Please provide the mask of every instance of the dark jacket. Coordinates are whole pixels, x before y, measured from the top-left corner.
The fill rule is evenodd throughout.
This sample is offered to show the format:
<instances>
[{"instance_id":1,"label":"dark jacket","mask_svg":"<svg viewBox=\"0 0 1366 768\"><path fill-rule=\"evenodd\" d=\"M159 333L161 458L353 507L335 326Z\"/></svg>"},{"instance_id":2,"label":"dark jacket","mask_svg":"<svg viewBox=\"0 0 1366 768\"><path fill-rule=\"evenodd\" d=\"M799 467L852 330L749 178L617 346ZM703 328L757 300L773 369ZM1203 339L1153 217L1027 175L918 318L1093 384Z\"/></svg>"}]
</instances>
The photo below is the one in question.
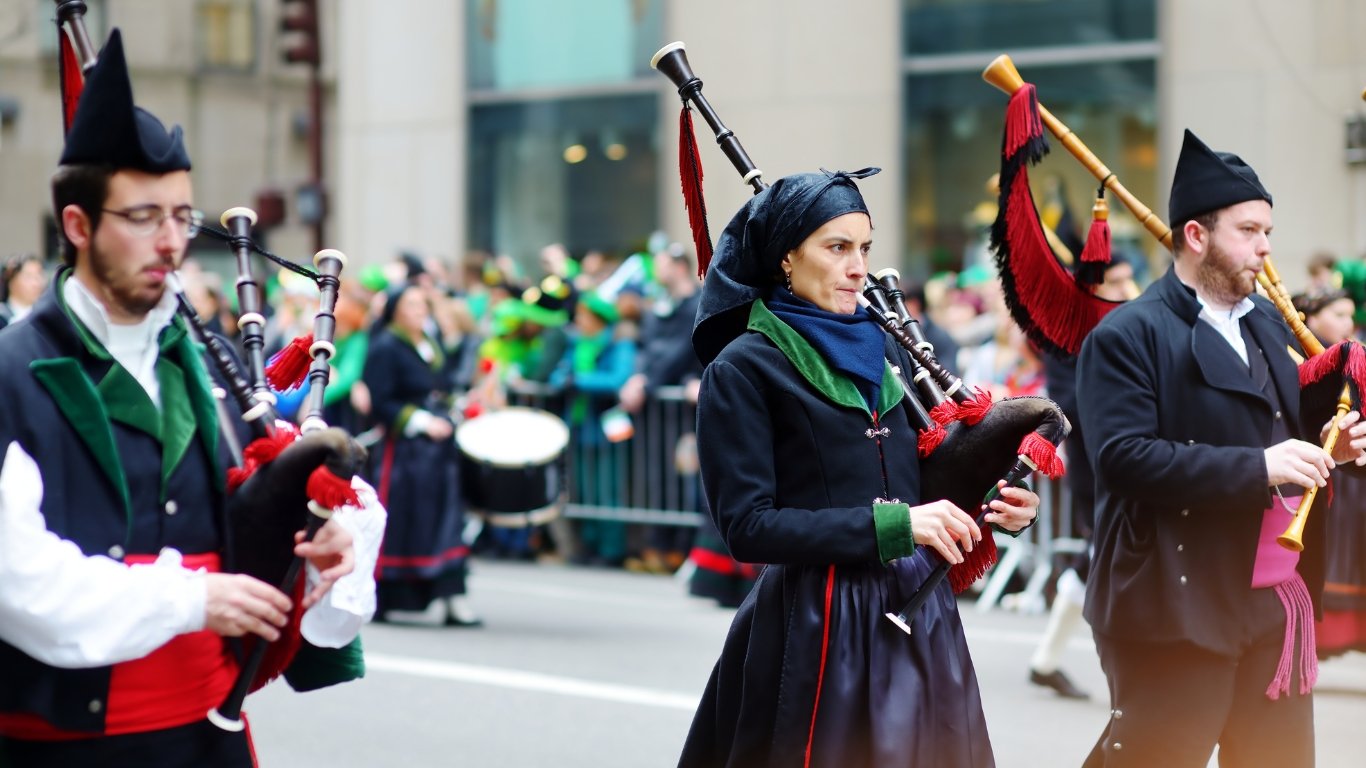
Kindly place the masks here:
<instances>
[{"instance_id":1,"label":"dark jacket","mask_svg":"<svg viewBox=\"0 0 1366 768\"><path fill-rule=\"evenodd\" d=\"M1212 326L1198 318L1201 308L1192 290L1182 284L1172 269L1138 298L1116 309L1087 337L1080 355L1077 390L1082 427L1098 482L1093 568L1088 585L1085 615L1096 632L1120 639L1157 642L1188 641L1219 653L1236 654L1241 644L1261 520L1271 500L1263 450L1273 444L1273 422L1282 418L1289 435L1316 441L1319 424L1301 424L1297 367L1286 349L1294 340L1272 303L1254 294L1255 308L1240 320L1266 359L1283 407L1274 404L1254 385L1247 366ZM1322 514L1311 516L1299 569L1317 606L1323 582Z\"/></svg>"},{"instance_id":2,"label":"dark jacket","mask_svg":"<svg viewBox=\"0 0 1366 768\"><path fill-rule=\"evenodd\" d=\"M32 314L0 335L0 450L15 440L41 467L43 486L42 512L51 531L76 543L84 553L122 560L126 555L158 553L165 546L188 554L220 551L224 475L229 452L220 444L214 404L203 360L178 318L161 336L162 358L172 361L184 380L183 396L175 396L163 377L163 412L178 412L174 427L159 428L158 411L136 381L92 340L89 344L57 298L63 274L41 298ZM91 705L107 698L111 668L61 670L41 663L0 641L0 713L33 713L59 728L97 733L103 729L106 708ZM167 514L172 508L186 513Z\"/></svg>"}]
</instances>

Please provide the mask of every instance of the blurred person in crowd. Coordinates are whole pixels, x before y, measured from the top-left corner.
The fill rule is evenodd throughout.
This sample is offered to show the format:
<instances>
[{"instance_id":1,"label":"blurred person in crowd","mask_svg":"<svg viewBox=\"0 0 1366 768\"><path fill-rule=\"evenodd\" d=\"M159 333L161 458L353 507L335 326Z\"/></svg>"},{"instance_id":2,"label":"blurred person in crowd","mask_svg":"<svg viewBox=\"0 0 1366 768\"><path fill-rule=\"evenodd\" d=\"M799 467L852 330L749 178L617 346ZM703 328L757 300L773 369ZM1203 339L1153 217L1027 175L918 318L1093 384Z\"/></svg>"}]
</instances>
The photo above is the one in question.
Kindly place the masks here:
<instances>
[{"instance_id":1,"label":"blurred person in crowd","mask_svg":"<svg viewBox=\"0 0 1366 768\"><path fill-rule=\"evenodd\" d=\"M42 259L36 253L21 253L8 256L0 270L0 329L27 316L45 288L47 279Z\"/></svg>"},{"instance_id":2,"label":"blurred person in crowd","mask_svg":"<svg viewBox=\"0 0 1366 768\"><path fill-rule=\"evenodd\" d=\"M1325 251L1319 251L1311 255L1306 265L1309 283L1306 293L1318 293L1340 287L1340 280L1335 269L1338 260L1332 253Z\"/></svg>"},{"instance_id":3,"label":"blurred person in crowd","mask_svg":"<svg viewBox=\"0 0 1366 768\"><path fill-rule=\"evenodd\" d=\"M615 326L620 318L615 305L595 291L582 295L577 303L569 351L549 380L552 385L566 388L569 395L567 420L574 436L571 445L576 454L572 460L579 503L608 509L622 502L620 461L603 430L602 414L615 404L616 395L634 371L635 343L616 335ZM580 564L621 566L627 556L625 523L607 520L586 519L579 526L578 550L573 557Z\"/></svg>"},{"instance_id":4,"label":"blurred person in crowd","mask_svg":"<svg viewBox=\"0 0 1366 768\"><path fill-rule=\"evenodd\" d=\"M336 351L330 359L331 375L324 393L324 418L328 424L346 429L353 434L358 434L369 426L372 407L370 392L362 378L368 353L370 336L368 311L373 294L357 279L344 278L341 283L334 312L335 322L334 340Z\"/></svg>"},{"instance_id":5,"label":"blurred person in crowd","mask_svg":"<svg viewBox=\"0 0 1366 768\"><path fill-rule=\"evenodd\" d=\"M681 386L700 381L702 369L691 346L690 337L700 297L694 262L681 244L672 242L653 255L653 276L664 291L645 315L639 334L639 351L636 357L635 371L617 393L621 408L628 413L639 416L660 387ZM640 554L639 567L650 572L674 572L682 565L691 546L692 530L685 526L651 526L647 532L648 542ZM692 424L687 423L683 440L692 441Z\"/></svg>"},{"instance_id":6,"label":"blurred person in crowd","mask_svg":"<svg viewBox=\"0 0 1366 768\"><path fill-rule=\"evenodd\" d=\"M1086 580L1089 574L1091 534L1094 526L1095 475L1086 452L1086 445L1077 408L1076 381L1076 356L1044 354L1047 395L1058 404L1073 427L1062 446L1066 461L1066 482L1070 493L1072 537L1083 540L1085 548L1073 556L1070 566L1059 576L1047 628L1029 663L1029 680L1032 684L1050 688L1063 698L1084 699L1090 695L1077 686L1059 667L1060 657L1067 643L1078 628L1084 626L1083 611ZM1092 287L1094 295L1107 301L1120 302L1134 298L1139 294L1131 262L1120 252L1112 251L1110 262L1104 266L1099 282Z\"/></svg>"},{"instance_id":7,"label":"blurred person in crowd","mask_svg":"<svg viewBox=\"0 0 1366 768\"><path fill-rule=\"evenodd\" d=\"M987 531L949 500L920 498L919 443L888 360L886 334L858 306L873 238L873 222L855 181L878 171L806 173L780 178L745 204L721 233L704 285L692 343L706 367L699 399L698 444L703 482L713 518L736 559L766 563L754 588L739 607L696 713L679 765L935 766L939 768L984 768L994 763L981 698L950 583L940 582L920 609L909 637L890 625L884 613L922 587L938 562L961 563ZM1039 497L1021 488L1003 488L983 520L1018 531L1034 519ZM938 553L933 559L915 551L923 547Z\"/></svg>"},{"instance_id":8,"label":"blurred person in crowd","mask_svg":"<svg viewBox=\"0 0 1366 768\"><path fill-rule=\"evenodd\" d=\"M932 313L927 311L928 304L925 286L919 283L910 283L904 291L904 302L910 316L918 322L926 340L932 345L936 358L956 372L960 355L960 347L950 334L933 319Z\"/></svg>"},{"instance_id":9,"label":"blurred person in crowd","mask_svg":"<svg viewBox=\"0 0 1366 768\"><path fill-rule=\"evenodd\" d=\"M989 392L994 400L1018 396L1041 396L1045 394L1045 379L1043 362L1038 352L1007 312L995 314L997 328L995 335L976 348L965 350L966 360L960 376L966 385Z\"/></svg>"},{"instance_id":10,"label":"blurred person in crowd","mask_svg":"<svg viewBox=\"0 0 1366 768\"><path fill-rule=\"evenodd\" d=\"M482 344L479 357L495 363L504 379L546 383L565 358L570 345L569 336L565 328L569 321L568 309L573 292L569 284L554 276L547 276L539 285L526 289L519 298L499 303L494 314L493 336Z\"/></svg>"},{"instance_id":11,"label":"blurred person in crowd","mask_svg":"<svg viewBox=\"0 0 1366 768\"><path fill-rule=\"evenodd\" d=\"M235 317L222 291L222 277L216 273L204 270L201 264L194 259L187 257L178 271L184 292L208 331L230 338L236 337L238 333Z\"/></svg>"},{"instance_id":12,"label":"blurred person in crowd","mask_svg":"<svg viewBox=\"0 0 1366 768\"><path fill-rule=\"evenodd\" d=\"M1316 625L1316 642L1319 659L1325 659L1353 651L1366 652L1366 477L1344 474L1336 479L1326 517L1326 525L1331 534L1327 539L1322 619ZM1355 336L1356 329L1353 320L1355 305L1345 289L1331 287L1294 296L1294 307L1302 314L1305 324L1326 348Z\"/></svg>"},{"instance_id":13,"label":"blurred person in crowd","mask_svg":"<svg viewBox=\"0 0 1366 768\"><path fill-rule=\"evenodd\" d=\"M389 512L389 523L379 561L379 618L399 623L444 624L464 627L481 625L466 596L468 548L463 540L464 512L459 479L460 465L450 413L454 398L447 375L446 356L440 342L427 334L431 313L426 292L421 285L402 283L389 291L385 306L373 330L363 374L375 419L387 430L382 447L371 456L375 484Z\"/></svg>"}]
</instances>

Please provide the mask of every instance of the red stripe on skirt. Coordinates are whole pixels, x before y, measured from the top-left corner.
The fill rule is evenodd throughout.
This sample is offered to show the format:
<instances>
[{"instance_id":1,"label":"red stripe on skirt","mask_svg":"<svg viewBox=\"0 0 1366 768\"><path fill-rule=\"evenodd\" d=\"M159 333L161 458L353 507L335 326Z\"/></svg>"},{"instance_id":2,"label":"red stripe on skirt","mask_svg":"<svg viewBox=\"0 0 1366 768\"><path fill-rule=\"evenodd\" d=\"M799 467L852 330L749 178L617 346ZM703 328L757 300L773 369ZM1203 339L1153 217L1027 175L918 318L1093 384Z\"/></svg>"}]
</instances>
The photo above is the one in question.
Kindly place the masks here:
<instances>
[{"instance_id":1,"label":"red stripe on skirt","mask_svg":"<svg viewBox=\"0 0 1366 768\"><path fill-rule=\"evenodd\" d=\"M378 561L378 567L425 567L437 565L468 556L470 549L465 545L460 545L433 556L399 556L381 555Z\"/></svg>"},{"instance_id":2,"label":"red stripe on skirt","mask_svg":"<svg viewBox=\"0 0 1366 768\"><path fill-rule=\"evenodd\" d=\"M805 754L804 767L810 768L815 729L824 674L826 667L828 651L832 599L835 569L833 564L828 567L824 606L822 640L820 664L808 738Z\"/></svg>"}]
</instances>

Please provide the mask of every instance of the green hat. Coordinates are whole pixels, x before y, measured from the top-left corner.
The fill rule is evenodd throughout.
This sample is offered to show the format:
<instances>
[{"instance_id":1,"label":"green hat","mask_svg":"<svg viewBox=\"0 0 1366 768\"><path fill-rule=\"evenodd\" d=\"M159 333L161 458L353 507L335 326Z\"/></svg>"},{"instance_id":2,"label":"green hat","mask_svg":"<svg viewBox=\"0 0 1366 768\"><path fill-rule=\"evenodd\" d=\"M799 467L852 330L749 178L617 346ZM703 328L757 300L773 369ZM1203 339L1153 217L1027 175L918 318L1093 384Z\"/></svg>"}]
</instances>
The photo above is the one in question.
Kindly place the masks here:
<instances>
[{"instance_id":1,"label":"green hat","mask_svg":"<svg viewBox=\"0 0 1366 768\"><path fill-rule=\"evenodd\" d=\"M604 298L595 291L588 291L581 296L580 301L585 307L607 323L615 323L620 319L620 315L615 305Z\"/></svg>"},{"instance_id":2,"label":"green hat","mask_svg":"<svg viewBox=\"0 0 1366 768\"><path fill-rule=\"evenodd\" d=\"M1340 260L1334 265L1335 274L1333 282L1338 287L1346 291L1348 295L1355 303L1354 322L1359 326L1366 326L1366 262L1359 260Z\"/></svg>"},{"instance_id":3,"label":"green hat","mask_svg":"<svg viewBox=\"0 0 1366 768\"><path fill-rule=\"evenodd\" d=\"M379 293L388 290L388 280L385 276L382 268L379 265L371 264L362 268L358 277L360 283L367 290L373 293Z\"/></svg>"}]
</instances>

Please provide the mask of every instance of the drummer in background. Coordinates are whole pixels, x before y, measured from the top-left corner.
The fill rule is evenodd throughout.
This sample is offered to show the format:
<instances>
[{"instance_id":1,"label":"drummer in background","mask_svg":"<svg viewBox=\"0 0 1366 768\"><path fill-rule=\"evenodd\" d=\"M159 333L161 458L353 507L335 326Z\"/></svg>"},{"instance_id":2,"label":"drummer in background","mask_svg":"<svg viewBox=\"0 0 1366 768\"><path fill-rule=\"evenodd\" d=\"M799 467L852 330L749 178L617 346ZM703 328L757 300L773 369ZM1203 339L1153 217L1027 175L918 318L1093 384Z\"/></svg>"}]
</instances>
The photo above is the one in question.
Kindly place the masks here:
<instances>
[{"instance_id":1,"label":"drummer in background","mask_svg":"<svg viewBox=\"0 0 1366 768\"><path fill-rule=\"evenodd\" d=\"M632 374L636 349L634 341L617 336L616 325L620 317L617 308L594 290L581 295L576 307L572 340L567 356L551 376L550 385L564 387L569 395L567 420L573 432L573 467L577 501L585 505L608 508L618 506L622 500L621 487L624 483L617 455L603 430L603 413L615 405L617 393ZM571 557L579 564L621 566L626 558L626 526L623 522L587 519L579 527L579 551Z\"/></svg>"},{"instance_id":2,"label":"drummer in background","mask_svg":"<svg viewBox=\"0 0 1366 768\"><path fill-rule=\"evenodd\" d=\"M453 437L454 427L449 415L452 402L446 354L440 343L425 332L432 312L422 286L406 282L390 291L370 342L363 377L370 394L374 417L386 430L385 442L372 458L373 482L389 512L389 523L379 560L378 619L391 622L475 626L482 624L465 597L468 549L463 539L464 512L459 480L459 459Z\"/></svg>"}]
</instances>

